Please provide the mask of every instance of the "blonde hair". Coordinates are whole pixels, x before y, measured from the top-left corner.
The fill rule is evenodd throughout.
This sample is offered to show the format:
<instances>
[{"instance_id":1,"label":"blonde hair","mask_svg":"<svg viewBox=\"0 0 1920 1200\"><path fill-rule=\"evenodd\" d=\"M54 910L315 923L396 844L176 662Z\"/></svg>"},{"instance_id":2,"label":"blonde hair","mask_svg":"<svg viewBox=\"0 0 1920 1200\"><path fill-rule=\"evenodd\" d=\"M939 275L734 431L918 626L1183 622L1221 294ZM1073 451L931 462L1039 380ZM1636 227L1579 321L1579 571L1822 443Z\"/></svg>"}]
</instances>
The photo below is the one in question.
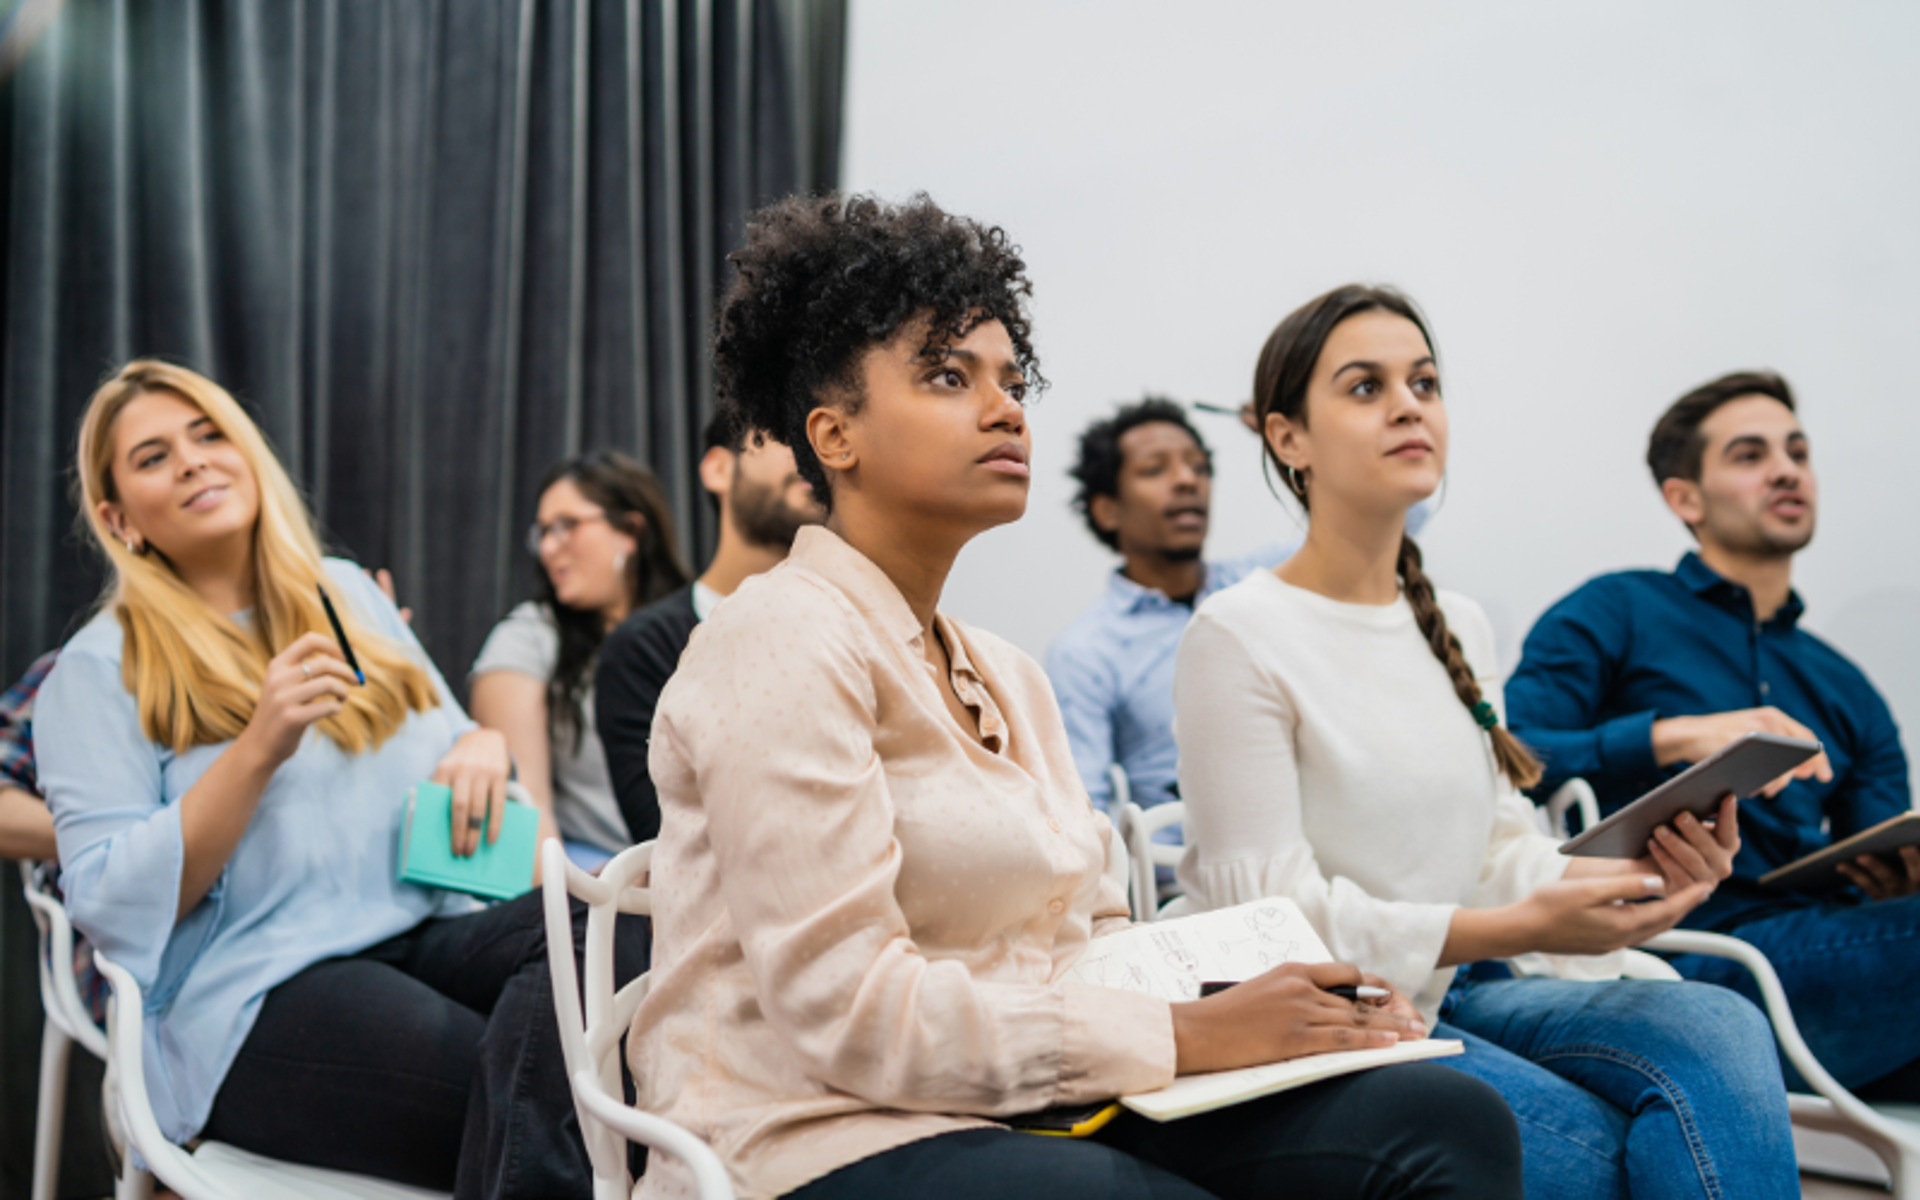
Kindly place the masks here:
<instances>
[{"instance_id":1,"label":"blonde hair","mask_svg":"<svg viewBox=\"0 0 1920 1200\"><path fill-rule=\"evenodd\" d=\"M253 717L269 659L309 631L333 635L316 590L326 578L318 536L302 498L259 429L227 391L194 371L144 358L127 363L92 394L81 425L76 463L85 517L111 568L103 605L115 612L124 633L123 682L135 699L147 738L181 753L194 745L223 743L238 736ZM136 553L121 543L99 513L102 501L119 502L112 471L116 419L131 401L153 391L173 394L202 412L236 448L255 476L260 501L253 536L254 609L251 630L244 629L192 591L160 552ZM369 630L337 596L335 606L367 680L352 689L342 710L315 725L347 754L379 745L403 724L410 710L427 711L440 702L428 673L401 647Z\"/></svg>"}]
</instances>

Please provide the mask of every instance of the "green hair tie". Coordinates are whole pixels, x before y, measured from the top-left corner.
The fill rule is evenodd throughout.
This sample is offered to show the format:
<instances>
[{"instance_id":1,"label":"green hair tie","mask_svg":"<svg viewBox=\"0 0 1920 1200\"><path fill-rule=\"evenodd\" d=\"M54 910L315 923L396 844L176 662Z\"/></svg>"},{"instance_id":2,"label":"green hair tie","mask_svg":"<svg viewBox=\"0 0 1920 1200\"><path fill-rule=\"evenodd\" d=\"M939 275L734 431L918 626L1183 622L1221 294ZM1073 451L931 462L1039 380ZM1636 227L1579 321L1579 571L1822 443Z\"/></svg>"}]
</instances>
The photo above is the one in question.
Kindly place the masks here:
<instances>
[{"instance_id":1,"label":"green hair tie","mask_svg":"<svg viewBox=\"0 0 1920 1200\"><path fill-rule=\"evenodd\" d=\"M1490 702L1483 700L1476 703L1470 713L1483 730L1491 731L1499 725L1499 718Z\"/></svg>"}]
</instances>

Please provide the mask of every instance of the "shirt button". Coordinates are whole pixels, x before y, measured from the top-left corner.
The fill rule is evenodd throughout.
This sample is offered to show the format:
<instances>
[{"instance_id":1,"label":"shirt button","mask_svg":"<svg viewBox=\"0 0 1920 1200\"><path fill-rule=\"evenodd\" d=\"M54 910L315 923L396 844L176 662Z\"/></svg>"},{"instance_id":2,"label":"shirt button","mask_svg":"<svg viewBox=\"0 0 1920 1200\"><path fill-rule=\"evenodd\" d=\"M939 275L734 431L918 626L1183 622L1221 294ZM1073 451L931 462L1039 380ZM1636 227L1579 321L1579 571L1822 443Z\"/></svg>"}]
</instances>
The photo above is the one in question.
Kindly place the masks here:
<instances>
[{"instance_id":1,"label":"shirt button","mask_svg":"<svg viewBox=\"0 0 1920 1200\"><path fill-rule=\"evenodd\" d=\"M1767 682L1762 681L1759 688L1761 696L1765 696L1768 695L1770 691L1770 686Z\"/></svg>"},{"instance_id":2,"label":"shirt button","mask_svg":"<svg viewBox=\"0 0 1920 1200\"><path fill-rule=\"evenodd\" d=\"M1065 906L1064 902L1058 899L1050 901L1047 908L1049 912L1057 915L1063 911Z\"/></svg>"}]
</instances>

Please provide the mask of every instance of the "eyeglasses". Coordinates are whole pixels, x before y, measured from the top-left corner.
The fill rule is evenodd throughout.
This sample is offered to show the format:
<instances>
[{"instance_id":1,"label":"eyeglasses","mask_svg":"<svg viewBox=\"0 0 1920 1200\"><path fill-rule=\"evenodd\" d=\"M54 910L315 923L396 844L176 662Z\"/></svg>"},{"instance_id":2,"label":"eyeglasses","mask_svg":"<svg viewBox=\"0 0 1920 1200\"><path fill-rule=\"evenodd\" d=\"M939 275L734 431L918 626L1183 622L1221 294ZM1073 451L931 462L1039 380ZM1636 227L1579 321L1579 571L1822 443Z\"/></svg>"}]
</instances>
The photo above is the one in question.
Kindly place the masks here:
<instances>
[{"instance_id":1,"label":"eyeglasses","mask_svg":"<svg viewBox=\"0 0 1920 1200\"><path fill-rule=\"evenodd\" d=\"M609 520L605 513L582 517L561 516L544 525L537 522L528 527L526 534L526 545L529 552L537 557L549 535L563 545L568 541L576 529L583 525Z\"/></svg>"}]
</instances>

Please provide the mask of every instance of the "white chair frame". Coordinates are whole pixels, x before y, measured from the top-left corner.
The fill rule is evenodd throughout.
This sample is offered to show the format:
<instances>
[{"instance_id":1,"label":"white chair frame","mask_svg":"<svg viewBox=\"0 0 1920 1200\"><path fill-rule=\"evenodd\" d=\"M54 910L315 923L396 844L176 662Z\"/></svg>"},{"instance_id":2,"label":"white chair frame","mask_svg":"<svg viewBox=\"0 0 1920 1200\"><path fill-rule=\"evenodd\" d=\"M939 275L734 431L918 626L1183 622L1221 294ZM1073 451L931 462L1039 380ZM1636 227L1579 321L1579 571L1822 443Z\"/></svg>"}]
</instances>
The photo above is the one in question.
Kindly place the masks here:
<instances>
[{"instance_id":1,"label":"white chair frame","mask_svg":"<svg viewBox=\"0 0 1920 1200\"><path fill-rule=\"evenodd\" d=\"M559 840L549 838L541 847L543 901L555 1007L572 1094L593 1169L595 1200L629 1200L633 1183L627 1164L627 1143L632 1140L677 1157L691 1169L700 1200L733 1200L734 1194L726 1169L712 1150L693 1133L665 1119L625 1103L621 1075L621 1042L648 988L646 974L614 990L614 930L617 913L651 916L650 889L641 881L651 869L652 841L624 850L594 876L570 863ZM584 1001L573 954L570 896L587 903Z\"/></svg>"},{"instance_id":2,"label":"white chair frame","mask_svg":"<svg viewBox=\"0 0 1920 1200\"><path fill-rule=\"evenodd\" d=\"M1754 976L1781 1050L1813 1089L1813 1094L1789 1093L1789 1112L1797 1131L1839 1135L1864 1145L1885 1166L1888 1179L1883 1181L1842 1158L1829 1163L1816 1142L1814 1162L1809 1160L1807 1139L1797 1137L1804 1170L1889 1183L1896 1200L1920 1200L1920 1105L1866 1103L1838 1083L1814 1056L1797 1027L1784 989L1766 956L1749 943L1730 936L1690 930L1673 930L1650 939L1643 948L1669 954L1694 954L1736 961ZM1552 830L1561 837L1567 832L1566 814L1578 810L1587 829L1601 819L1594 789L1582 778L1568 780L1548 800L1547 813Z\"/></svg>"},{"instance_id":3,"label":"white chair frame","mask_svg":"<svg viewBox=\"0 0 1920 1200\"><path fill-rule=\"evenodd\" d=\"M72 1047L76 1044L104 1062L109 1054L106 1033L96 1025L81 996L73 970L74 932L62 903L53 893L48 879L49 866L24 862L19 863L24 893L38 929L38 980L45 1018L42 1035L31 1200L53 1200L56 1193L61 1144L63 1136L67 1079Z\"/></svg>"},{"instance_id":4,"label":"white chair frame","mask_svg":"<svg viewBox=\"0 0 1920 1200\"><path fill-rule=\"evenodd\" d=\"M191 1151L171 1142L161 1132L146 1093L143 1058L144 1016L142 992L131 974L96 949L93 961L112 987L108 1019L108 1069L104 1088L109 1119L123 1134L127 1151L117 1200L151 1197L151 1180L130 1161L136 1152L154 1176L187 1200L439 1200L445 1194L351 1174L274 1160L215 1141L204 1141Z\"/></svg>"}]
</instances>

